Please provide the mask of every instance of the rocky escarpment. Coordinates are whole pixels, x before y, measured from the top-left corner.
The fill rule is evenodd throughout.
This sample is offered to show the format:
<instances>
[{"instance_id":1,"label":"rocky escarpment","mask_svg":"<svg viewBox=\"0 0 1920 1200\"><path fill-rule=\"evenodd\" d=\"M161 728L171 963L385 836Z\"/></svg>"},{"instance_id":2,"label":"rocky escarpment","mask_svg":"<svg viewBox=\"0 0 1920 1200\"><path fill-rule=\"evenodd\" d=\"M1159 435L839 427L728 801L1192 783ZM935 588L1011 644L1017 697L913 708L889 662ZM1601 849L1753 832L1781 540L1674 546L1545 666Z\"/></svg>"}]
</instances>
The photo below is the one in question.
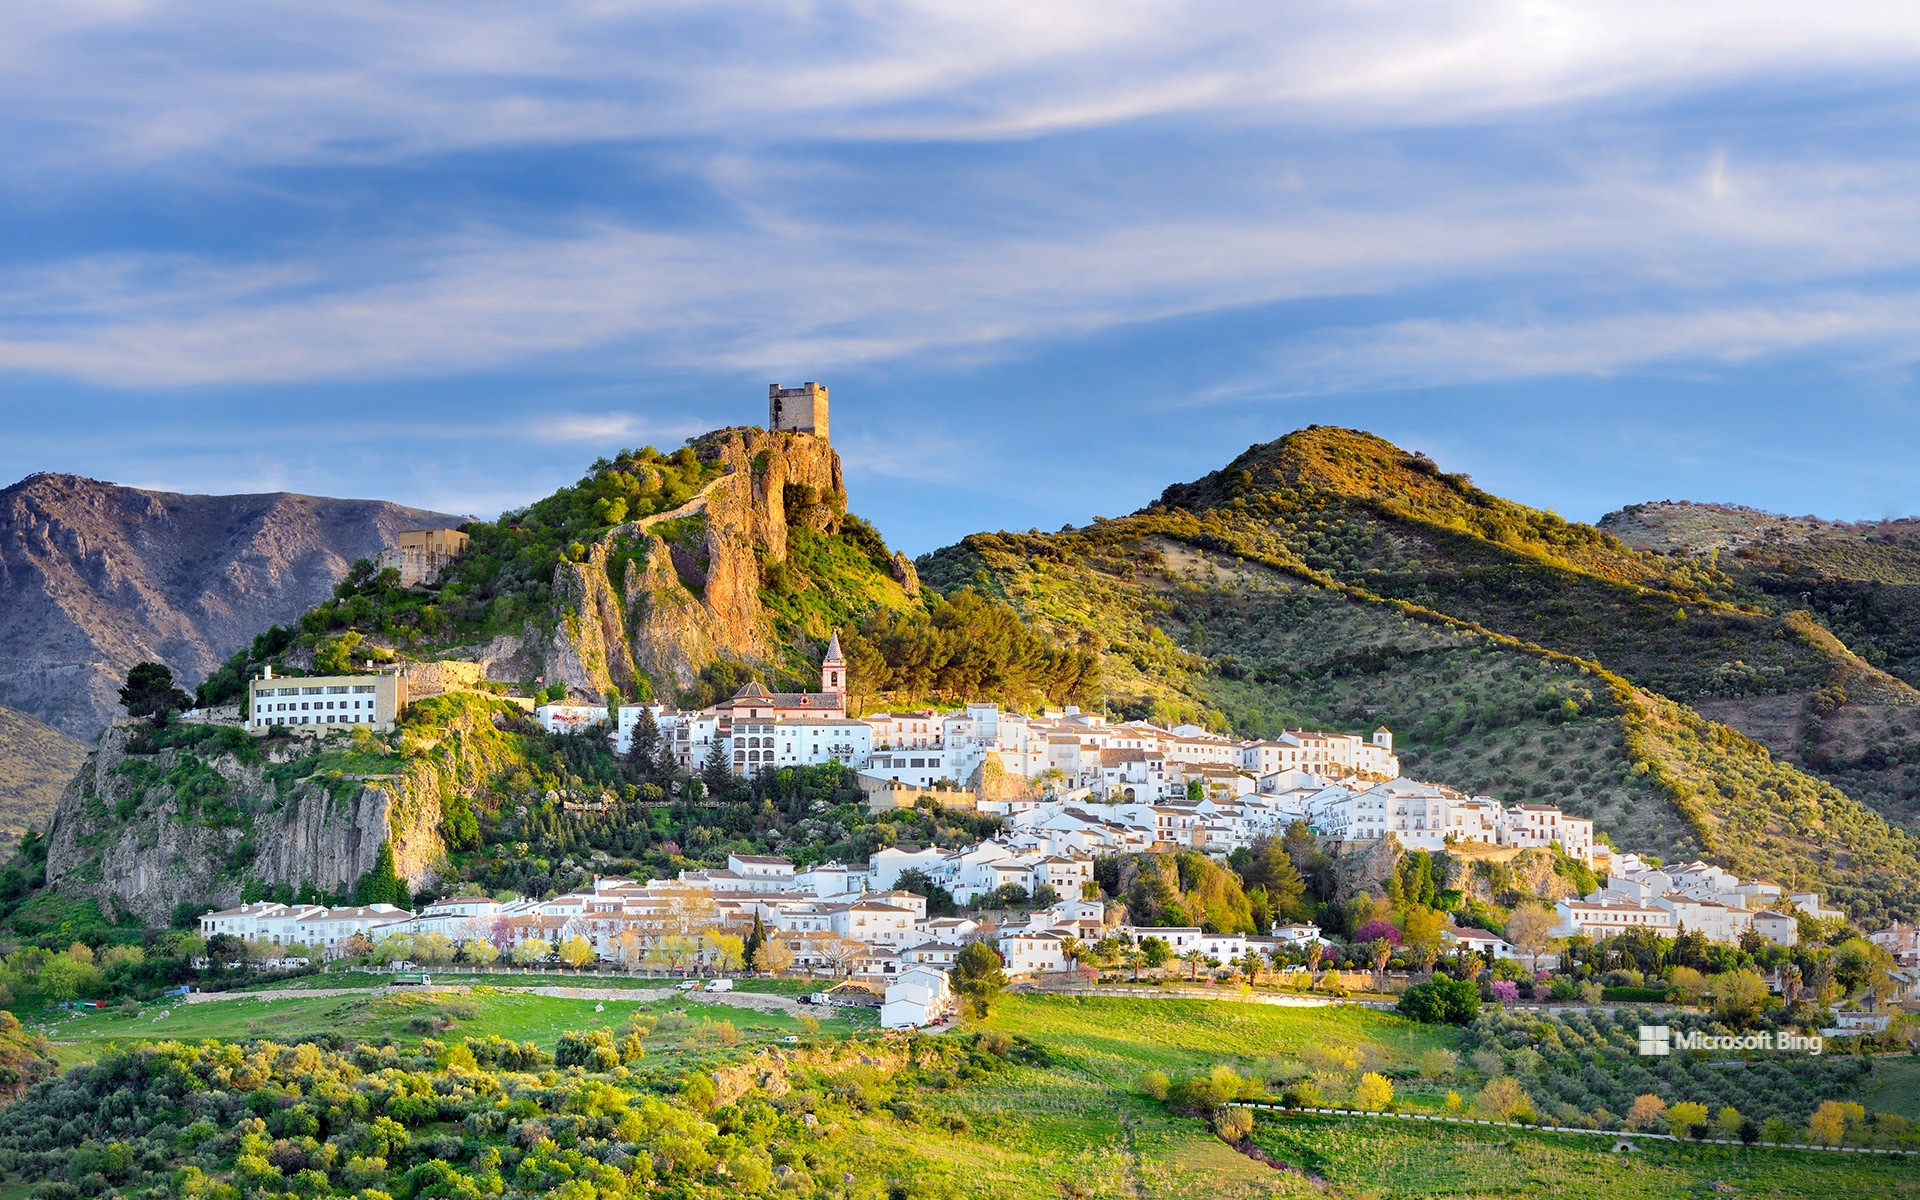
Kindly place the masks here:
<instances>
[{"instance_id":1,"label":"rocky escarpment","mask_svg":"<svg viewBox=\"0 0 1920 1200\"><path fill-rule=\"evenodd\" d=\"M846 518L847 498L839 458L828 442L810 435L737 428L711 433L694 444L703 461L718 462L724 473L684 506L610 528L589 546L580 560L557 563L552 590L556 618L550 632L496 640L476 654L496 680L527 679L530 666L581 697L598 698L615 689L629 696L688 685L716 656L770 663L780 650L774 624L760 596L766 570L786 560L795 528L833 536ZM893 568L897 577L917 589L911 564L900 558Z\"/></svg>"},{"instance_id":2,"label":"rocky escarpment","mask_svg":"<svg viewBox=\"0 0 1920 1200\"><path fill-rule=\"evenodd\" d=\"M512 763L495 723L513 719L497 701L470 694L429 699L416 707L420 713L390 741L342 736L321 743L302 738L257 740L235 729L181 727L161 735L143 726L120 724L109 731L59 801L48 832L47 884L64 895L98 898L108 913L130 913L151 924L165 923L181 903L199 908L236 904L248 882L343 894L375 863L382 844L391 844L398 873L415 887L435 882L447 862L441 830L448 812L465 807Z\"/></svg>"}]
</instances>

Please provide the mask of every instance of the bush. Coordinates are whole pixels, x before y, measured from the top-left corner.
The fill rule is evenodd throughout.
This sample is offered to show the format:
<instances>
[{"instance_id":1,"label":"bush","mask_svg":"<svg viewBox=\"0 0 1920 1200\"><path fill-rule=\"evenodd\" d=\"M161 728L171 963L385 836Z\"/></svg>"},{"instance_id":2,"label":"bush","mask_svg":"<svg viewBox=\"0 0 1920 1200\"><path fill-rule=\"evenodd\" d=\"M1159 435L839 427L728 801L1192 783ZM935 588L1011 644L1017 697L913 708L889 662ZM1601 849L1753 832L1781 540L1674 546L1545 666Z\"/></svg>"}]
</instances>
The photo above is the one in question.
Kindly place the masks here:
<instances>
[{"instance_id":1,"label":"bush","mask_svg":"<svg viewBox=\"0 0 1920 1200\"><path fill-rule=\"evenodd\" d=\"M589 1031L565 1031L560 1035L555 1054L555 1064L560 1067L580 1066L592 1071L608 1071L621 1064L620 1054L610 1029L603 1028Z\"/></svg>"},{"instance_id":2,"label":"bush","mask_svg":"<svg viewBox=\"0 0 1920 1200\"><path fill-rule=\"evenodd\" d=\"M1149 1096L1154 1099L1163 1101L1167 1098L1170 1086L1170 1079L1165 1073L1158 1071L1148 1071L1141 1076L1140 1084L1143 1091Z\"/></svg>"},{"instance_id":3,"label":"bush","mask_svg":"<svg viewBox=\"0 0 1920 1200\"><path fill-rule=\"evenodd\" d=\"M1468 1024L1479 1014L1481 1001L1477 984L1443 975L1436 975L1432 980L1411 985L1398 1002L1397 1009L1402 1015L1424 1023Z\"/></svg>"},{"instance_id":4,"label":"bush","mask_svg":"<svg viewBox=\"0 0 1920 1200\"><path fill-rule=\"evenodd\" d=\"M1253 1114L1248 1110L1241 1108L1226 1108L1221 1110L1215 1118L1214 1125L1217 1134L1225 1141L1236 1144L1242 1141L1251 1133L1254 1121Z\"/></svg>"}]
</instances>

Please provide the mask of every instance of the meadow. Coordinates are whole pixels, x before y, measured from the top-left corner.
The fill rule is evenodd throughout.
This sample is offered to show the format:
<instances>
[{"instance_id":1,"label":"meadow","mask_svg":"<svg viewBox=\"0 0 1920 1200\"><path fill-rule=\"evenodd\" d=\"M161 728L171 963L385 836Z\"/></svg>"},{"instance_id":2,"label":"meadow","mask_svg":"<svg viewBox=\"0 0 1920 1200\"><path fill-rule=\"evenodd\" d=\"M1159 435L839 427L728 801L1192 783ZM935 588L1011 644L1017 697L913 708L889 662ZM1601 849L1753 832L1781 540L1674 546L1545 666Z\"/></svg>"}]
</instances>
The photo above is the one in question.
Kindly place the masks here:
<instances>
[{"instance_id":1,"label":"meadow","mask_svg":"<svg viewBox=\"0 0 1920 1200\"><path fill-rule=\"evenodd\" d=\"M1256 1123L1253 1140L1274 1159L1307 1175L1275 1167L1265 1168L1290 1180L1272 1195L1325 1194L1307 1176L1353 1194L1469 1200L1538 1197L1560 1200L1675 1200L1713 1194L1824 1199L1842 1196L1886 1198L1920 1196L1920 1183L1908 1160L1816 1152L1683 1145L1648 1141L1627 1154L1614 1154L1609 1138L1541 1133L1511 1128L1432 1126L1404 1127L1395 1122L1261 1116Z\"/></svg>"},{"instance_id":2,"label":"meadow","mask_svg":"<svg viewBox=\"0 0 1920 1200\"><path fill-rule=\"evenodd\" d=\"M1224 1066L1273 1088L1309 1076L1336 1093L1365 1070L1392 1079L1398 1106L1430 1110L1451 1086L1468 1092L1476 1081L1466 1033L1356 1006L1300 1008L1194 1000L1008 994L970 1031L980 1034L971 1059L947 1060L932 1048L976 1041L970 1034L903 1039L873 1030L871 1014L822 1021L688 1000L584 1000L479 989L471 994L410 992L227 1000L176 1007L165 1021L103 1011L66 1019L50 1030L67 1065L106 1060L114 1046L171 1039L388 1044L400 1051L497 1036L554 1050L567 1029L645 1027L643 1071L655 1089L771 1050L791 1051L784 1038L797 1035L814 1054L854 1037L851 1065L794 1093L765 1096L792 1123L803 1110L821 1113L794 1159L814 1181L860 1181L808 1194L948 1200L1063 1196L1073 1200L1239 1200L1270 1196L1593 1197L1634 1200L1714 1194L1798 1196L1920 1196L1903 1160L1646 1142L1624 1164L1605 1137L1541 1133L1518 1127L1404 1125L1384 1120L1260 1116L1253 1139L1272 1163L1222 1142L1203 1118L1181 1113L1151 1094L1151 1072L1179 1081ZM1873 1075L1882 1108L1899 1109L1920 1098L1920 1070L1908 1060L1888 1060Z\"/></svg>"},{"instance_id":3,"label":"meadow","mask_svg":"<svg viewBox=\"0 0 1920 1200\"><path fill-rule=\"evenodd\" d=\"M283 998L237 997L130 1014L112 1010L63 1015L42 1026L65 1067L95 1059L111 1045L215 1039L224 1041L334 1039L341 1041L410 1043L427 1036L441 1039L498 1036L554 1050L562 1032L606 1026L618 1029L633 1012L661 1018L659 1030L648 1043L649 1051L671 1063L703 1061L715 1046L747 1047L774 1043L787 1036L836 1038L873 1025L871 1014L827 1009L815 1028L796 1016L675 998L661 1001L587 1000L477 989L471 993L422 992Z\"/></svg>"}]
</instances>

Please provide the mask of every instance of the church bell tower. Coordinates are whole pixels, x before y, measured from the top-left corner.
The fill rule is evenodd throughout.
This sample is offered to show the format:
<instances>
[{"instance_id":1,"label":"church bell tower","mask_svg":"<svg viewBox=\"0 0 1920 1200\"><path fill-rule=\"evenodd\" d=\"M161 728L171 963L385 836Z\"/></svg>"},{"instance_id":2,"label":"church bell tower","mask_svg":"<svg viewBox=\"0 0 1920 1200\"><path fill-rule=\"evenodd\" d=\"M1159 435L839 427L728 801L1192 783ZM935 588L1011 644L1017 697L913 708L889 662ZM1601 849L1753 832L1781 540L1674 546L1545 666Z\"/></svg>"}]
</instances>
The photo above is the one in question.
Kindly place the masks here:
<instances>
[{"instance_id":1,"label":"church bell tower","mask_svg":"<svg viewBox=\"0 0 1920 1200\"><path fill-rule=\"evenodd\" d=\"M832 634L821 668L821 689L822 693L844 694L846 690L846 666L837 629Z\"/></svg>"}]
</instances>

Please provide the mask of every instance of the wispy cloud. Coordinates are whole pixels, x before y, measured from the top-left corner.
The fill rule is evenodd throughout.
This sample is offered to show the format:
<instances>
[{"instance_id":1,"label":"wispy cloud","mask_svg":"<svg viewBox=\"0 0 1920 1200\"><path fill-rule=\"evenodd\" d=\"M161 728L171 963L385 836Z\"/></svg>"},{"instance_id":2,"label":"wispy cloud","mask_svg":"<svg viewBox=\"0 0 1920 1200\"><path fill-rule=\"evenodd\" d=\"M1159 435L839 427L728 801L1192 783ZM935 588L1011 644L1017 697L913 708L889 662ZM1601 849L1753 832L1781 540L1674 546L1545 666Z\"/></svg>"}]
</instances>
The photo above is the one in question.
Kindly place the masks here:
<instances>
[{"instance_id":1,"label":"wispy cloud","mask_svg":"<svg viewBox=\"0 0 1920 1200\"><path fill-rule=\"evenodd\" d=\"M1897 70L1920 58L1920 15L1908 3L1854 3L1839 9L1771 0L1690 4L1455 1L1384 10L1373 4L1073 3L991 0L961 6L924 0L877 6L859 3L620 4L567 0L532 6L499 0L391 4L354 0L257 10L196 0L163 5L108 2L14 6L0 17L0 92L15 120L57 126L70 135L52 153L104 151L153 162L193 154L229 161L367 161L468 147L734 132L898 139L1023 137L1170 116L1215 115L1236 121L1309 120L1347 126L1448 122L1604 99L1631 102L1766 72Z\"/></svg>"},{"instance_id":2,"label":"wispy cloud","mask_svg":"<svg viewBox=\"0 0 1920 1200\"><path fill-rule=\"evenodd\" d=\"M1440 0L1422 4L1114 0L1110 3L758 0L742 3L462 0L323 0L291 6L78 0L0 8L0 377L10 429L0 461L34 463L54 421L18 411L59 390L133 398L115 442L199 471L357 490L405 477L409 496L499 498L479 477L511 456L538 460L538 481L573 479L584 447L672 440L715 422L628 380L966 372L1186 328L1187 380L1214 380L1201 401L1361 393L1442 384L1705 371L1796 355L1899 379L1920 326L1920 174L1913 151L1920 13L1911 3ZM1014 402L995 425L903 421L842 434L849 470L888 487L944 480L927 465L1007 456L1009 492L1037 487L1039 443ZM473 402L457 423L386 407L349 413L332 398L424 384ZM1110 482L1121 429L1088 420L1089 478L1051 486L1089 491ZM297 394L299 403L249 403L243 421L167 422L202 399ZM394 446L417 438L474 454L406 459ZM1091 390L1071 402L1091 417L1133 400ZM325 448L296 462L281 445Z\"/></svg>"},{"instance_id":3,"label":"wispy cloud","mask_svg":"<svg viewBox=\"0 0 1920 1200\"><path fill-rule=\"evenodd\" d=\"M1268 181L1254 178L1216 212L1151 209L1072 227L1070 196L1027 211L1026 227L983 227L962 238L942 223L836 224L766 199L752 223L708 230L659 230L602 218L543 232L473 226L439 237L363 246L345 262L304 256L227 265L177 253L91 258L0 273L0 369L66 375L124 387L395 377L478 370L612 346L627 347L648 362L777 372L1022 345L1132 323L1253 304L1426 288L1451 280L1526 279L1604 271L1614 282L1681 293L1799 277L1812 282L1870 261L1881 269L1920 263L1920 213L1903 199L1918 173L1906 167L1819 175L1776 163L1739 164L1722 154L1572 180L1530 181L1491 195L1410 163L1347 170L1324 184L1337 198L1293 197L1255 212ZM1338 202L1338 192L1407 187L1361 207Z\"/></svg>"},{"instance_id":4,"label":"wispy cloud","mask_svg":"<svg viewBox=\"0 0 1920 1200\"><path fill-rule=\"evenodd\" d=\"M1257 372L1207 390L1194 400L1215 402L1261 396L1275 398L1571 376L1608 376L1635 369L1730 364L1818 349L1846 348L1862 356L1904 362L1920 360L1920 292L1905 291L1889 295L1808 297L1777 305L1715 304L1683 312L1637 312L1581 318L1516 321L1421 319L1315 334L1277 348Z\"/></svg>"}]
</instances>

